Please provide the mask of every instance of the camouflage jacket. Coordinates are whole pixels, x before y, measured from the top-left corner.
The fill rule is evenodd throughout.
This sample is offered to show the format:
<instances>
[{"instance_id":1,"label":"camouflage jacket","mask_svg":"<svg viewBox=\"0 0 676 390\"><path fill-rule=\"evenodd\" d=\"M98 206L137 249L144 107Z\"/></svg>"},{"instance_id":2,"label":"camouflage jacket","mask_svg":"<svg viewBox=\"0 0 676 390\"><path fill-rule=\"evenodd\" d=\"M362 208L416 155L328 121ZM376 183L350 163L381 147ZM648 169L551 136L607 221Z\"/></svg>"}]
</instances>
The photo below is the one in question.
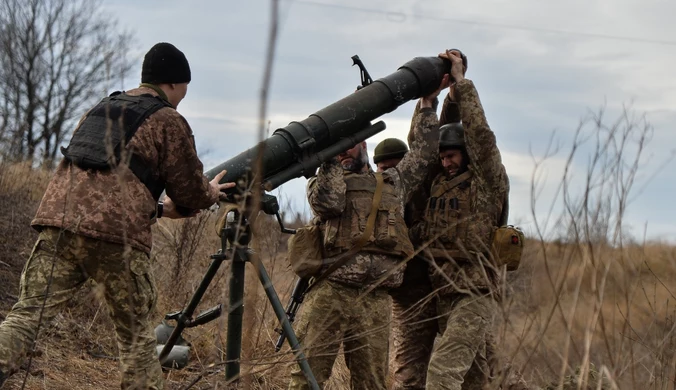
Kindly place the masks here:
<instances>
[{"instance_id":1,"label":"camouflage jacket","mask_svg":"<svg viewBox=\"0 0 676 390\"><path fill-rule=\"evenodd\" d=\"M437 157L439 130L437 115L433 108L420 109L413 121L410 150L395 168L390 168L383 173L396 189L401 202L400 213L403 218L404 206L418 187L422 185L430 163ZM403 268L395 268L401 257L397 256L373 253L367 253L362 251L352 260L334 272L328 279L338 282L360 287L378 283L381 287L390 288L400 285L403 277ZM314 214L323 222L340 217L346 208L346 187L342 167L335 160L321 165L316 178L308 182L308 200ZM383 280L385 274L390 275ZM370 169L367 174L373 174Z\"/></svg>"},{"instance_id":2,"label":"camouflage jacket","mask_svg":"<svg viewBox=\"0 0 676 390\"><path fill-rule=\"evenodd\" d=\"M156 209L156 202L146 187L124 164L108 172L82 170L62 159L49 184L32 224L38 230L43 226L57 227L95 239L124 244L149 253L152 246L151 226ZM166 193L176 204L193 209L204 209L214 204L218 199L218 193L210 187L208 180L203 174L203 166L197 155L192 131L186 120L174 108L164 107L145 120L127 146L151 166L153 173L166 182ZM130 95L151 94L156 96L158 92L144 87L126 91Z\"/></svg>"},{"instance_id":3,"label":"camouflage jacket","mask_svg":"<svg viewBox=\"0 0 676 390\"><path fill-rule=\"evenodd\" d=\"M406 213L405 220L410 229L414 224L421 223L429 195L430 188L435 177L442 172L442 167L437 157L430 165L425 178L424 184L420 186L411 196L410 200L406 205ZM451 99L448 93L444 100L439 118L439 127L449 123L457 123L461 122L459 107L457 103ZM417 116L420 109L420 102L418 102L414 110L408 142L411 143L411 136L413 133L413 127L415 123L413 119ZM411 236L411 241L416 246L420 244L420 238ZM434 109L437 110L438 100L435 101Z\"/></svg>"},{"instance_id":4,"label":"camouflage jacket","mask_svg":"<svg viewBox=\"0 0 676 390\"><path fill-rule=\"evenodd\" d=\"M456 84L456 93L462 121L465 131L465 140L472 176L467 185L455 187L454 194L447 193L444 195L460 201L460 220L448 221L448 228L454 230L453 234L429 228L431 224L436 228L445 217L452 219L457 211L451 212L449 203L444 216L437 210L434 216L428 208L423 215L426 223L413 225L411 235L418 237L424 242L432 242L429 248L445 248L455 260L444 260L439 254L440 250L430 250L439 267L430 267L430 278L435 288L452 284L451 290L477 288L483 289L494 287L496 280L496 273L488 258L478 254L488 254L491 243L492 229L498 225L509 190L509 183L497 144L495 135L488 124L478 94L471 80L466 79ZM433 180L434 185L447 180L443 172ZM456 241L440 242L445 236L455 238Z\"/></svg>"}]
</instances>

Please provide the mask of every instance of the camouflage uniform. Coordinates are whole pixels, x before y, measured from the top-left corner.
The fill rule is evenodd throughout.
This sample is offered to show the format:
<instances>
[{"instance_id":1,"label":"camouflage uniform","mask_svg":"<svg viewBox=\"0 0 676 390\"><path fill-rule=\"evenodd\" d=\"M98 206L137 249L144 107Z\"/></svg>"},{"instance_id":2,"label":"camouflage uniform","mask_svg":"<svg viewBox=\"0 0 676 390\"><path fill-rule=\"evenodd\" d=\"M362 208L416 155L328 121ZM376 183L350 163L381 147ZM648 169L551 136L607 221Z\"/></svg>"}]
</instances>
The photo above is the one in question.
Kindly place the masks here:
<instances>
[{"instance_id":1,"label":"camouflage uniform","mask_svg":"<svg viewBox=\"0 0 676 390\"><path fill-rule=\"evenodd\" d=\"M457 83L455 91L465 132L465 146L469 160L468 168L473 176L451 190L437 191L452 179L441 173L434 179L430 191L433 196L428 200L423 222L412 227L411 234L431 243L423 251L430 263L430 278L433 287L437 292L437 312L442 316L439 323L442 334L432 354L427 375L427 389L446 389L479 388L491 378L487 360L487 352L494 315L496 311L497 273L488 254L494 229L502 218L503 206L509 190L509 185L494 134L488 126L478 94L471 80L465 79Z\"/></svg>"},{"instance_id":2,"label":"camouflage uniform","mask_svg":"<svg viewBox=\"0 0 676 390\"><path fill-rule=\"evenodd\" d=\"M400 286L403 276L403 267L398 266L402 259L412 254L413 248L408 238L408 231L404 221L404 206L413 191L422 183L430 162L436 157L438 138L438 122L435 110L421 109L414 121L411 149L396 167L383 172L384 182L383 197L378 210L374 231L368 242L354 258L308 292L299 320L298 335L306 350L306 357L320 386L328 380L339 347L342 341L351 375L351 388L356 389L385 389L388 360L390 298L386 289ZM358 174L344 172L336 160L321 166L315 179L308 183L308 199L313 211L323 222L324 246L328 257L347 252L365 229L366 221L371 208L376 179L373 172ZM297 367L292 373L289 389L307 389L308 385Z\"/></svg>"},{"instance_id":3,"label":"camouflage uniform","mask_svg":"<svg viewBox=\"0 0 676 390\"><path fill-rule=\"evenodd\" d=\"M155 351L156 343L152 326L149 320L156 301L156 292L149 267L148 254L136 249L125 250L124 246L94 239L49 227L44 227L22 273L19 300L0 327L0 366L14 370L35 341L40 309L45 302L42 321L48 322L54 318L73 297L78 289L90 278L105 288L105 298L117 333L121 370L123 374L123 388L136 388L133 383L144 389L162 389L162 374ZM48 295L45 301L46 290Z\"/></svg>"},{"instance_id":4,"label":"camouflage uniform","mask_svg":"<svg viewBox=\"0 0 676 390\"><path fill-rule=\"evenodd\" d=\"M0 372L10 373L18 369L27 352L32 348L41 312L43 321L50 321L74 295L77 289L90 278L104 287L104 294L116 330L122 376L122 388L162 389L162 372L156 353L153 327L149 321L157 298L150 269L149 255L152 244L151 225L156 208L156 201L147 189L125 165L106 171L82 170L63 159L49 184L32 224L41 233L21 275L19 300L0 326ZM145 120L127 146L135 151L166 184L166 191L176 204L193 209L207 208L218 200L218 192L209 185L195 150L192 132L185 119L172 108L164 107ZM159 94L154 89L144 87L128 91L128 95Z\"/></svg>"},{"instance_id":5,"label":"camouflage uniform","mask_svg":"<svg viewBox=\"0 0 676 390\"><path fill-rule=\"evenodd\" d=\"M416 256L406 264L402 285L390 291L393 302L392 318L393 354L393 390L425 389L427 369L431 355L435 338L438 331L436 303L429 278L427 261L423 258ZM415 192L406 206L406 222L409 227L420 221L425 208L432 180L440 171L441 167L437 159L428 170L424 184ZM460 121L458 106L446 94L439 120L440 125ZM416 248L421 244L420 238L411 236L410 239ZM415 107L413 118L417 116L420 109L420 102Z\"/></svg>"},{"instance_id":6,"label":"camouflage uniform","mask_svg":"<svg viewBox=\"0 0 676 390\"><path fill-rule=\"evenodd\" d=\"M597 370L594 364L590 363L583 378L582 371L582 366L577 367L574 374L565 376L562 380L556 380L546 385L542 390L579 390L608 390L615 388L606 374L601 371Z\"/></svg>"}]
</instances>

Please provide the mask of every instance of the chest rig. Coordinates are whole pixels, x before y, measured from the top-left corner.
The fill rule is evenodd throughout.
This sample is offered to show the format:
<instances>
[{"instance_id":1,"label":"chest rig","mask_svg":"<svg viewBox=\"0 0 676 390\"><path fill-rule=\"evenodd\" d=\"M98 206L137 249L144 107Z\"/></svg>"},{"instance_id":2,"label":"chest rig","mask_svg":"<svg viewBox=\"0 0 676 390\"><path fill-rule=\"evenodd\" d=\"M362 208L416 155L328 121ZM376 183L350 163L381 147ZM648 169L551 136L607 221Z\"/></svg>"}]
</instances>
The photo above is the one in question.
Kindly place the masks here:
<instances>
[{"instance_id":1,"label":"chest rig","mask_svg":"<svg viewBox=\"0 0 676 390\"><path fill-rule=\"evenodd\" d=\"M429 248L432 255L436 258L446 258L450 255L454 257L466 258L469 252L486 253L490 250L492 234L494 224L486 210L477 210L477 189L470 170L450 179L442 174L438 175L433 182L424 215L426 240L432 240Z\"/></svg>"},{"instance_id":2,"label":"chest rig","mask_svg":"<svg viewBox=\"0 0 676 390\"><path fill-rule=\"evenodd\" d=\"M346 185L346 203L345 210L340 216L327 221L324 236L324 246L328 256L334 256L346 251L353 247L367 227L367 221L372 208L376 185L376 179L373 173L363 174L345 173L344 178ZM389 176L385 176L381 199L378 205L376 218L373 233L361 251L388 254L398 256L409 256L413 254L413 246L410 241L407 228L403 218L402 204L392 180Z\"/></svg>"},{"instance_id":3,"label":"chest rig","mask_svg":"<svg viewBox=\"0 0 676 390\"><path fill-rule=\"evenodd\" d=\"M101 100L87 115L73 135L67 148L61 148L62 153L68 161L82 169L88 169L102 171L107 171L121 164L127 164L129 168L149 190L156 201L164 190L165 183L153 175L151 167L141 158L132 151L125 156L122 152L124 146L129 142L145 119L163 107L172 107L170 103L158 97L147 94L136 96L131 96L118 91Z\"/></svg>"}]
</instances>

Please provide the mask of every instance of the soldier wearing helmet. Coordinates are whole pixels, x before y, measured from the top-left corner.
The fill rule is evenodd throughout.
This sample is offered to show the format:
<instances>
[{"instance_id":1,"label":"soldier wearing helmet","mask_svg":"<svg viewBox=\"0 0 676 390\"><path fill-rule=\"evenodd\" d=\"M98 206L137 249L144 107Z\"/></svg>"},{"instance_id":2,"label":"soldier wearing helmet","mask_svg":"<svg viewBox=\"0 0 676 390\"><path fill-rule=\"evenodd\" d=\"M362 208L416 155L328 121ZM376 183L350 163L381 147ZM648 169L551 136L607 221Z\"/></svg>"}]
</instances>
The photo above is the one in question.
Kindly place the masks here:
<instances>
[{"instance_id":1,"label":"soldier wearing helmet","mask_svg":"<svg viewBox=\"0 0 676 390\"><path fill-rule=\"evenodd\" d=\"M463 62L459 52L447 52L439 55L453 62L452 75L455 81L453 96L457 102L462 123L452 123L441 126L439 142L439 159L442 169L432 181L422 221L411 228L411 234L430 244L423 248L424 255L430 263L429 274L432 288L435 292L440 337L436 342L428 367L426 388L460 389L481 388L490 380L490 365L488 356L491 348L493 316L497 313L498 271L490 252L493 232L505 217L509 183L493 131L489 127L477 92L472 81L465 78L460 69Z\"/></svg>"},{"instance_id":2,"label":"soldier wearing helmet","mask_svg":"<svg viewBox=\"0 0 676 390\"><path fill-rule=\"evenodd\" d=\"M409 140L410 150L399 140L389 140L376 149L376 164L392 159L401 158L395 167L374 172L368 163L366 142L361 142L320 166L316 176L307 183L308 204L322 227L321 238L326 257L347 260L342 262L326 263L313 283L313 288L304 296L304 307L297 322L298 336L305 349L308 362L321 388L329 378L338 352L342 345L351 377L350 386L354 389L386 389L388 368L390 301L389 290L401 285L404 272L399 263L413 255L414 249L409 238L404 209L412 194L424 185L429 166L437 160L439 127L436 111L433 106L438 94L450 84L448 76L444 76L435 92L420 99L420 109L413 121ZM289 389L308 389L307 381L299 368L292 370Z\"/></svg>"},{"instance_id":3,"label":"soldier wearing helmet","mask_svg":"<svg viewBox=\"0 0 676 390\"><path fill-rule=\"evenodd\" d=\"M459 123L450 123L440 127L439 152L440 160L444 173L451 177L456 176L467 171L469 159L465 148L464 133L463 125Z\"/></svg>"},{"instance_id":4,"label":"soldier wearing helmet","mask_svg":"<svg viewBox=\"0 0 676 390\"><path fill-rule=\"evenodd\" d=\"M437 323L436 299L431 299L433 289L430 282L428 260L423 256L417 255L407 262L401 286L390 290L393 303L392 317L393 355L391 371L393 376L392 390L425 389L428 365L431 357L434 341L439 329ZM441 162L438 158L428 169L424 185L414 193L406 206L406 222L411 230L410 238L417 252L424 243L423 238L416 234L414 226L423 223L422 217L426 207L432 181L443 169ZM460 116L458 105L454 98L452 85L443 102L439 118L440 129L446 129L443 125L452 124L459 126ZM414 110L413 119L417 116L421 108L418 104ZM463 55L463 71L467 70L467 58ZM437 109L438 101L435 100L434 109Z\"/></svg>"},{"instance_id":5,"label":"soldier wearing helmet","mask_svg":"<svg viewBox=\"0 0 676 390\"><path fill-rule=\"evenodd\" d=\"M377 167L377 172L382 172L390 168L395 167L408 151L408 148L405 142L395 138L387 138L379 143L375 148L373 160Z\"/></svg>"}]
</instances>

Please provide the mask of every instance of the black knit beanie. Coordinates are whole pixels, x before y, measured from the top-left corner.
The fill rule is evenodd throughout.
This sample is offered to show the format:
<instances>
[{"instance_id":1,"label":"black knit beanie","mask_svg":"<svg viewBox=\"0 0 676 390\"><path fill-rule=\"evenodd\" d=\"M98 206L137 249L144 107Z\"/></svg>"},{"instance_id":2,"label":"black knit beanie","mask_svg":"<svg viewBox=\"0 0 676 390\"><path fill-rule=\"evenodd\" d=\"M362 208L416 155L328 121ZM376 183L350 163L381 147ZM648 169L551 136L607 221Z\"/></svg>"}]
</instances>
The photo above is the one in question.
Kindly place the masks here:
<instances>
[{"instance_id":1,"label":"black knit beanie","mask_svg":"<svg viewBox=\"0 0 676 390\"><path fill-rule=\"evenodd\" d=\"M191 74L189 64L184 54L174 46L169 43L162 42L155 45L145 55L142 67L142 73L141 82L154 84L171 83L185 83L191 81Z\"/></svg>"}]
</instances>

